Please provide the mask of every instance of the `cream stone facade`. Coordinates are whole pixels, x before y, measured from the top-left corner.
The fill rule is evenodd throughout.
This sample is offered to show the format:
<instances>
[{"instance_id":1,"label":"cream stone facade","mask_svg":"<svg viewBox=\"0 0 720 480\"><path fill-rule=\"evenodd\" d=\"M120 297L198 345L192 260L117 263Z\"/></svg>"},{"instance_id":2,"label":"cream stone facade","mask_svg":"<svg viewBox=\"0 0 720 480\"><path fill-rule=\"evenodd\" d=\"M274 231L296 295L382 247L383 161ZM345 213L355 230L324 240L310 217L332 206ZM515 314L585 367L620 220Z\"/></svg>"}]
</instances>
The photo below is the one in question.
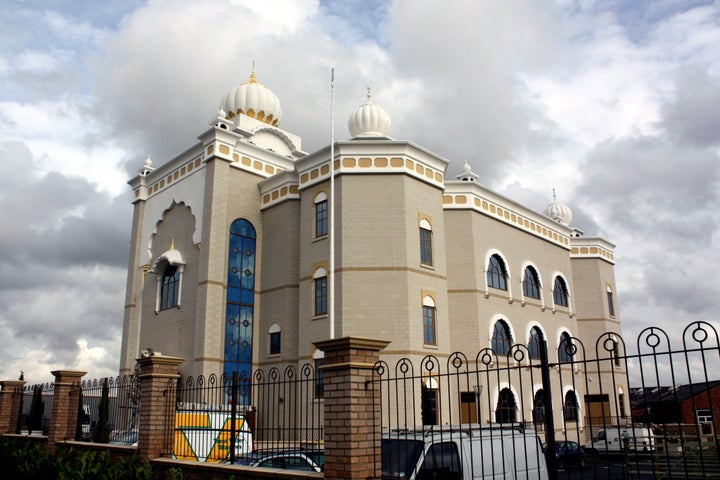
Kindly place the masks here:
<instances>
[{"instance_id":1,"label":"cream stone facade","mask_svg":"<svg viewBox=\"0 0 720 480\"><path fill-rule=\"evenodd\" d=\"M417 361L430 354L444 359L457 350L473 357L481 349L498 349L503 341L528 345L533 331L548 343L551 360L556 362L562 335L574 336L593 348L596 337L608 331L621 333L614 273L614 245L600 238L587 237L571 225L570 208L555 201L542 214L482 186L468 165L455 181L445 177L449 161L411 142L389 138L390 115L369 100L355 112L348 123L352 138L310 153L303 152L300 137L279 127L282 111L277 97L252 76L250 81L232 89L209 129L189 149L155 169L149 159L131 181L134 208L120 372L130 374L141 351L148 349L187 359L179 368L184 376L250 372L257 367L298 365L322 358L312 343L330 338L329 298L333 282L335 337L354 336L391 341L381 356L389 362L404 357ZM515 385L511 389L524 411L532 411L537 384L521 395ZM585 384L576 391L581 416L598 407L585 402ZM335 239L334 282L330 279L330 241ZM497 399L503 384L484 386ZM616 399L608 399L604 408L616 415ZM331 207L334 211L334 238L328 226ZM497 338L499 321L510 339ZM528 285L528 269L537 276ZM334 198L330 188L331 173L334 177ZM496 260L496 276L489 267ZM481 421L493 420L480 412Z\"/></svg>"}]
</instances>

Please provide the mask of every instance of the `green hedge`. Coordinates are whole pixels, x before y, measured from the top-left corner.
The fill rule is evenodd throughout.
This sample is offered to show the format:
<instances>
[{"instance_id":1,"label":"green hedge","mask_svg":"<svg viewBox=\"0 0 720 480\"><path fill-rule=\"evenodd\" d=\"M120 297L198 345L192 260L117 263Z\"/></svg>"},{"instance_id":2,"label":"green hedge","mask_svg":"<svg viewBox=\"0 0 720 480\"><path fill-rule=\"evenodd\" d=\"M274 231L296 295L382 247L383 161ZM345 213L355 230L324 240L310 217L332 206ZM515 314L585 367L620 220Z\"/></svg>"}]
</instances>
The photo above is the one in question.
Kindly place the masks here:
<instances>
[{"instance_id":1,"label":"green hedge","mask_svg":"<svg viewBox=\"0 0 720 480\"><path fill-rule=\"evenodd\" d=\"M59 450L55 456L47 453L43 447L27 439L2 437L0 441L0 470L4 479L18 480L33 479L86 480L150 480L152 476L152 467L136 455L115 461L111 460L109 451L85 451L81 453L75 452L72 448Z\"/></svg>"}]
</instances>

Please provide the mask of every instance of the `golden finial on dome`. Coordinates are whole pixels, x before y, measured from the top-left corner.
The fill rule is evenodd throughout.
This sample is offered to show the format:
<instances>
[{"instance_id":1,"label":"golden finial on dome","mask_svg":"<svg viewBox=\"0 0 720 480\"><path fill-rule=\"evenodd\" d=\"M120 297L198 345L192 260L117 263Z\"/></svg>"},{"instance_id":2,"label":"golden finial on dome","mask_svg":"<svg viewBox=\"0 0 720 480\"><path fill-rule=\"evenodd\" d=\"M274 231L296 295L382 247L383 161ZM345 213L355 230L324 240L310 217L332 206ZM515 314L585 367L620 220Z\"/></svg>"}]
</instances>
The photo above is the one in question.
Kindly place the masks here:
<instances>
[{"instance_id":1,"label":"golden finial on dome","mask_svg":"<svg viewBox=\"0 0 720 480\"><path fill-rule=\"evenodd\" d=\"M175 238L171 239L171 243L170 250L175 250L174 239Z\"/></svg>"},{"instance_id":2,"label":"golden finial on dome","mask_svg":"<svg viewBox=\"0 0 720 480\"><path fill-rule=\"evenodd\" d=\"M254 71L255 69L255 63L253 59L252 64L252 70L250 78L248 83L253 84L257 83L257 82Z\"/></svg>"}]
</instances>

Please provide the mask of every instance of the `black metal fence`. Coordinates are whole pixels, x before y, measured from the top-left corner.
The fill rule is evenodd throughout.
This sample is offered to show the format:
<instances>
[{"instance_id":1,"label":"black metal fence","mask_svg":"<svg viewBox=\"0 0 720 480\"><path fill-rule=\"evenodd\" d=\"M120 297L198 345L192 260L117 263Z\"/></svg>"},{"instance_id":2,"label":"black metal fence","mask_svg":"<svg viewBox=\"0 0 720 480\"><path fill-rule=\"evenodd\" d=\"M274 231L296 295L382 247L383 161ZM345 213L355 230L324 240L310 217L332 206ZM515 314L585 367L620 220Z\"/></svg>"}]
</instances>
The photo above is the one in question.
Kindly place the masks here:
<instances>
[{"instance_id":1,"label":"black metal fence","mask_svg":"<svg viewBox=\"0 0 720 480\"><path fill-rule=\"evenodd\" d=\"M128 445L132 445L137 442L138 420L140 401L137 375L130 375L82 381L78 386L81 390L78 408L78 426L75 439L102 443L107 443L111 442Z\"/></svg>"},{"instance_id":2,"label":"black metal fence","mask_svg":"<svg viewBox=\"0 0 720 480\"><path fill-rule=\"evenodd\" d=\"M53 400L54 387L54 383L40 383L42 384L26 385L20 388L22 394L17 423L16 433L36 434L47 435L48 431Z\"/></svg>"},{"instance_id":3,"label":"black metal fence","mask_svg":"<svg viewBox=\"0 0 720 480\"><path fill-rule=\"evenodd\" d=\"M175 421L172 444L172 454L177 458L211 462L236 463L250 463L265 452L292 451L319 452L323 449L322 403L318 397L318 380L312 365L306 364L299 368L288 366L282 370L275 368L256 370L251 379L232 376L189 377L176 384L172 383L167 386L175 395L168 395L175 403ZM252 398L252 405L241 405L237 399Z\"/></svg>"},{"instance_id":4,"label":"black metal fence","mask_svg":"<svg viewBox=\"0 0 720 480\"><path fill-rule=\"evenodd\" d=\"M558 348L549 352L541 337L527 345L493 345L498 352L486 347L472 357L456 352L444 358L431 355L419 358L406 357L382 361L375 365L373 387L380 390L380 413L375 425L383 434L375 440L382 457L383 471L376 474L394 478L461 478L464 470L487 475L487 468L511 477L533 478L540 466L530 436L542 444L549 477L596 478L720 478L720 437L717 433L720 416L720 344L716 330L710 323L696 322L685 327L681 340L673 345L668 334L655 326L642 331L634 345L626 344L619 334L607 332L587 347L579 339L565 336ZM476 462L478 455L487 455L494 460L484 466Z\"/></svg>"},{"instance_id":5,"label":"black metal fence","mask_svg":"<svg viewBox=\"0 0 720 480\"><path fill-rule=\"evenodd\" d=\"M137 442L139 393L137 377L133 375L86 380L72 387L80 390L75 440L102 443L114 442L131 445ZM47 435L51 416L54 393L54 383L25 385L21 388L22 394L18 416L16 433Z\"/></svg>"}]
</instances>

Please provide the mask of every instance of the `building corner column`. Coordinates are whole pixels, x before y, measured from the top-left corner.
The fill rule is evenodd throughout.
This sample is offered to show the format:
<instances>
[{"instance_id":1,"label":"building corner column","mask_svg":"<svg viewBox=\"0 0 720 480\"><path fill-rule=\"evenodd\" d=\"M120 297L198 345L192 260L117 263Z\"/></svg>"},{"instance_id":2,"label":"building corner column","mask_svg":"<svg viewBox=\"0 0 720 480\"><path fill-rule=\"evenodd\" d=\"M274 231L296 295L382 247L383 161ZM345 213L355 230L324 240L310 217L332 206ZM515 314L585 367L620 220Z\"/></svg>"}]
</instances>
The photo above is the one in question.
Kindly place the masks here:
<instances>
[{"instance_id":1,"label":"building corner column","mask_svg":"<svg viewBox=\"0 0 720 480\"><path fill-rule=\"evenodd\" d=\"M324 471L326 479L364 480L375 477L380 470L380 458L379 441L382 427L374 420L380 416L380 401L379 390L373 387L373 369L379 358L379 353L391 342L355 337L344 337L314 343L315 347L325 352L325 363L321 368L324 373L324 417L325 463Z\"/></svg>"},{"instance_id":2,"label":"building corner column","mask_svg":"<svg viewBox=\"0 0 720 480\"><path fill-rule=\"evenodd\" d=\"M172 455L172 442L174 431L174 418L176 406L175 396L177 381L180 377L178 366L186 360L182 358L159 355L149 355L136 359L140 367L139 384L141 404L139 420L138 441L138 454L142 457L150 459L159 457Z\"/></svg>"}]
</instances>

